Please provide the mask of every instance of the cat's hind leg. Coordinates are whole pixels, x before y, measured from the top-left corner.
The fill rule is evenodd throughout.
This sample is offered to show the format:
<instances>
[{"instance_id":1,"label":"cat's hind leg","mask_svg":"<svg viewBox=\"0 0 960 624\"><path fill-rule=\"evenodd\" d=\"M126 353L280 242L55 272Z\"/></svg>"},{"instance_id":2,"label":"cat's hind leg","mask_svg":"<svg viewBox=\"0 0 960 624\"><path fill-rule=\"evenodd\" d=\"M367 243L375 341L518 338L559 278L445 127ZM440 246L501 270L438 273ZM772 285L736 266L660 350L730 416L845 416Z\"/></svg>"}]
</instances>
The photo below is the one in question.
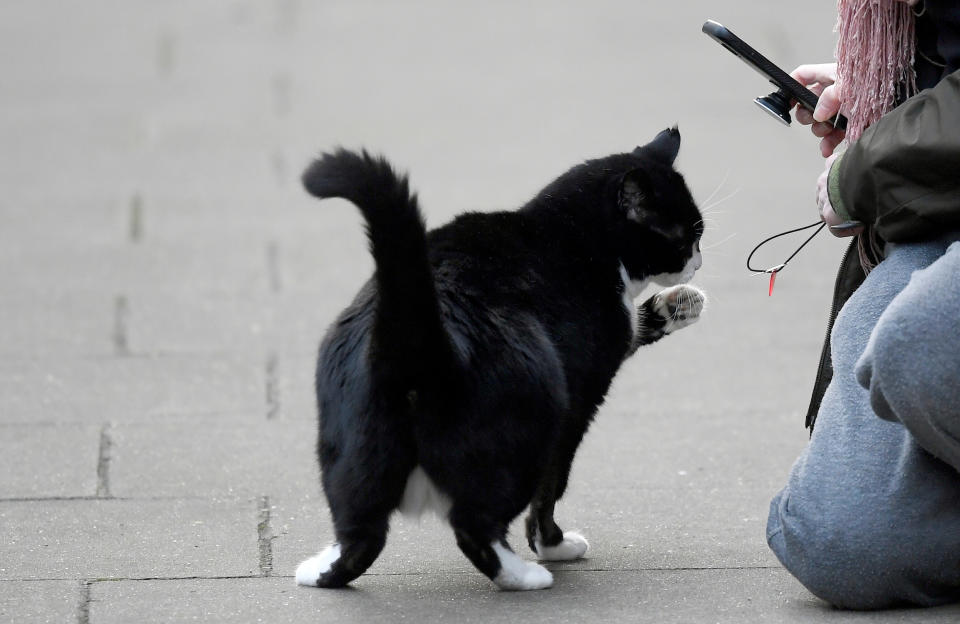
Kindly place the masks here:
<instances>
[{"instance_id":1,"label":"cat's hind leg","mask_svg":"<svg viewBox=\"0 0 960 624\"><path fill-rule=\"evenodd\" d=\"M337 541L318 554L302 562L296 570L296 582L300 585L328 588L336 588L343 587L358 577L370 567L384 547L388 528L387 518L363 526L355 527L349 530L337 530Z\"/></svg>"},{"instance_id":2,"label":"cat's hind leg","mask_svg":"<svg viewBox=\"0 0 960 624\"><path fill-rule=\"evenodd\" d=\"M321 460L324 489L333 521L335 540L325 550L301 563L296 572L296 582L301 585L331 588L342 587L364 573L373 563L385 545L390 515L399 505L405 488L407 476L412 470L408 447L399 435L382 435L388 444L369 439L356 443L348 454L329 442L321 442Z\"/></svg>"},{"instance_id":3,"label":"cat's hind leg","mask_svg":"<svg viewBox=\"0 0 960 624\"><path fill-rule=\"evenodd\" d=\"M454 508L451 512L450 518L459 548L477 568L503 590L530 590L550 588L553 583L553 576L546 568L534 562L524 560L512 550L506 540L506 529L503 524L483 521L482 516L470 511Z\"/></svg>"},{"instance_id":4,"label":"cat's hind leg","mask_svg":"<svg viewBox=\"0 0 960 624\"><path fill-rule=\"evenodd\" d=\"M584 557L589 548L589 544L585 537L578 532L561 530L553 518L554 504L534 504L526 520L526 530L529 547L537 554L539 561L570 561L580 559Z\"/></svg>"},{"instance_id":5,"label":"cat's hind leg","mask_svg":"<svg viewBox=\"0 0 960 624\"><path fill-rule=\"evenodd\" d=\"M585 431L589 418L583 417L568 422L564 433L559 436L553 447L553 455L545 468L540 484L530 506L530 511L526 521L526 534L529 547L535 552L541 561L568 561L583 558L589 547L587 540L578 532L561 530L554 520L555 503L562 497L566 489L574 456Z\"/></svg>"}]
</instances>

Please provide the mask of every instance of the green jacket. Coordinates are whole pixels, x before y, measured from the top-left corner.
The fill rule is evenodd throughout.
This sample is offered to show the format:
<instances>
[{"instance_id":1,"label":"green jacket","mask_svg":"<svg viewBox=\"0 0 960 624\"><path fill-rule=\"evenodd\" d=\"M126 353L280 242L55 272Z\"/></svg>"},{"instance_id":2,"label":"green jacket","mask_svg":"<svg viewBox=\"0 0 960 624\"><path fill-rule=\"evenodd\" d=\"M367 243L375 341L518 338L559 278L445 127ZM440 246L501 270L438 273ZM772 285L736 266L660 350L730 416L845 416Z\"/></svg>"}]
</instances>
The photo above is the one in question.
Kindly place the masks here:
<instances>
[{"instance_id":1,"label":"green jacket","mask_svg":"<svg viewBox=\"0 0 960 624\"><path fill-rule=\"evenodd\" d=\"M829 176L829 197L833 208L839 217L873 225L878 235L887 242L905 242L922 240L960 228L960 70L942 79L937 85L909 99L875 123L833 163ZM813 427L823 394L832 377L830 358L830 333L836 314L864 278L854 240L844 257L838 274L827 335L806 421L807 427Z\"/></svg>"}]
</instances>

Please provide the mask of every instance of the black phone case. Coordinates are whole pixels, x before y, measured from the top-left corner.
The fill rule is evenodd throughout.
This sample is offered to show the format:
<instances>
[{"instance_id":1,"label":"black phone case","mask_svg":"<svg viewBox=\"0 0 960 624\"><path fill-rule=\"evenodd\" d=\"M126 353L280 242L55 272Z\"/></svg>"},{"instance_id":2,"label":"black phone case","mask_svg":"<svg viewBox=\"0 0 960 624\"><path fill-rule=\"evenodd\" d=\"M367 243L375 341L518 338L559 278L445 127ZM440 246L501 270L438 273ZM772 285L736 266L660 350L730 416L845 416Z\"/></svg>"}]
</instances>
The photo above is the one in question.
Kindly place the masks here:
<instances>
[{"instance_id":1,"label":"black phone case","mask_svg":"<svg viewBox=\"0 0 960 624\"><path fill-rule=\"evenodd\" d=\"M784 91L806 109L812 112L815 108L818 100L818 96L795 80L785 72L721 24L708 19L702 26L702 31L741 59L765 77L776 87ZM843 128L845 120L842 116L837 116L832 122L836 127Z\"/></svg>"}]
</instances>

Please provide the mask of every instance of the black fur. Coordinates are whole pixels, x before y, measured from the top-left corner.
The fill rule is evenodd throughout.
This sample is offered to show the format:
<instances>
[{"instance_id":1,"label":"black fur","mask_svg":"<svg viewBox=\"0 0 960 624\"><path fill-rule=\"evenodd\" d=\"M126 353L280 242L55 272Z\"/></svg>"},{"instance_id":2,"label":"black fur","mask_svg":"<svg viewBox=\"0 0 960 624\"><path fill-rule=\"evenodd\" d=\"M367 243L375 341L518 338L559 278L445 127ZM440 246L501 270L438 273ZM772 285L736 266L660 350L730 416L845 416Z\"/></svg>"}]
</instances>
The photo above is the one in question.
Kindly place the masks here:
<instances>
[{"instance_id":1,"label":"black fur","mask_svg":"<svg viewBox=\"0 0 960 624\"><path fill-rule=\"evenodd\" d=\"M656 316L650 299L639 317L646 325L631 329L623 298L621 262L633 280L683 271L702 232L702 219L683 181L672 165L681 141L675 128L631 152L592 160L572 168L516 212L466 213L443 227L427 232L414 194L384 159L342 150L320 157L302 176L307 190L317 197L344 197L358 206L365 218L377 271L327 333L320 350L316 381L320 415L319 458L341 556L317 585L342 586L364 572L384 546L389 516L399 505L410 473L418 464L452 503L449 518L459 546L480 571L494 579L501 566L491 543L504 543L508 524L529 505L528 540L555 546L563 537L553 518L554 503L564 494L574 453L621 363L638 346L661 338L666 320Z\"/></svg>"}]
</instances>

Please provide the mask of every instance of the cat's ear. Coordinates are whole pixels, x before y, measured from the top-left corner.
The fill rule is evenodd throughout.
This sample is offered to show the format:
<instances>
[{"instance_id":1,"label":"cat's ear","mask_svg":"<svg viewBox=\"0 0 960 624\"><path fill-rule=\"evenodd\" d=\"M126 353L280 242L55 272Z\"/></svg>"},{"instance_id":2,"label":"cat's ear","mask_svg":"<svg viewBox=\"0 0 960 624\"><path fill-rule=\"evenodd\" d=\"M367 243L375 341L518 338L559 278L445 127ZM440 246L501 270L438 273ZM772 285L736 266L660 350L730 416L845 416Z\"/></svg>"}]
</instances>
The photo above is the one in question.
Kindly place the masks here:
<instances>
[{"instance_id":1,"label":"cat's ear","mask_svg":"<svg viewBox=\"0 0 960 624\"><path fill-rule=\"evenodd\" d=\"M644 170L639 168L627 172L622 178L619 191L619 204L622 212L627 220L640 224L646 229L669 239L681 236L683 232L682 226L667 219L657 212L656 208L652 201L652 183Z\"/></svg>"},{"instance_id":2,"label":"cat's ear","mask_svg":"<svg viewBox=\"0 0 960 624\"><path fill-rule=\"evenodd\" d=\"M651 184L647 174L641 169L634 169L623 175L620 185L618 201L621 209L627 219L640 223L648 221L651 214L648 204L648 198L650 194Z\"/></svg>"},{"instance_id":3,"label":"cat's ear","mask_svg":"<svg viewBox=\"0 0 960 624\"><path fill-rule=\"evenodd\" d=\"M669 165L673 164L679 152L681 138L677 125L660 132L651 142L644 146L638 147L633 151L636 153L645 153Z\"/></svg>"}]
</instances>

